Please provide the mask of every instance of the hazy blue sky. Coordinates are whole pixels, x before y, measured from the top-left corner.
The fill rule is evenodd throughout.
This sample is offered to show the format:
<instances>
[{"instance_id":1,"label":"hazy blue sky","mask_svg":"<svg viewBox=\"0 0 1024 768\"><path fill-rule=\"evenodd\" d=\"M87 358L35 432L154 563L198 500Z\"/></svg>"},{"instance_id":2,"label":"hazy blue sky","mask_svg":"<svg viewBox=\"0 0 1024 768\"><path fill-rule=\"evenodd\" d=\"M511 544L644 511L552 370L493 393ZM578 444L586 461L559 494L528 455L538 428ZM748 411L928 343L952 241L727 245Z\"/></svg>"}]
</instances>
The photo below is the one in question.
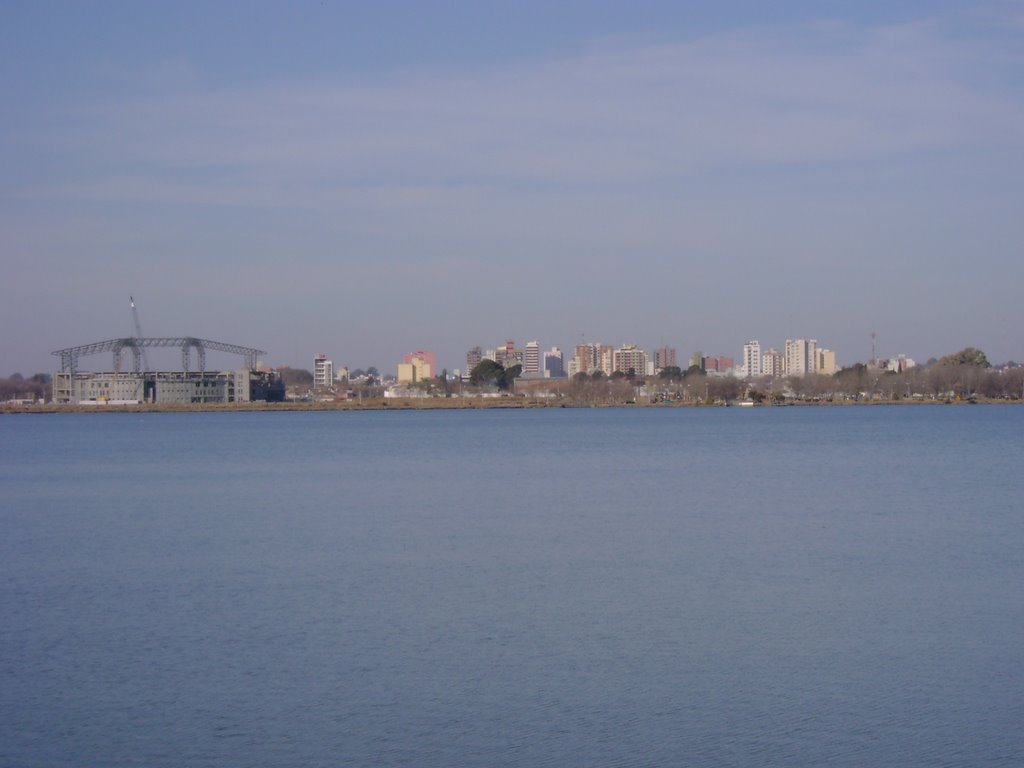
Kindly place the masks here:
<instances>
[{"instance_id":1,"label":"hazy blue sky","mask_svg":"<svg viewBox=\"0 0 1024 768\"><path fill-rule=\"evenodd\" d=\"M339 365L392 369L404 352L432 348L447 368L463 367L466 348L513 339L569 348L581 339L738 356L747 338L780 348L786 337L815 337L847 364L868 358L875 330L880 354L907 353L922 360L974 345L996 360L1024 359L1024 4L941 2L834 3L532 2L51 3L7 1L0 26L0 324L0 375L55 370L51 350L133 333L128 296L135 295L147 335L192 335L267 349L269 363L310 367L313 354L324 351Z\"/></svg>"}]
</instances>

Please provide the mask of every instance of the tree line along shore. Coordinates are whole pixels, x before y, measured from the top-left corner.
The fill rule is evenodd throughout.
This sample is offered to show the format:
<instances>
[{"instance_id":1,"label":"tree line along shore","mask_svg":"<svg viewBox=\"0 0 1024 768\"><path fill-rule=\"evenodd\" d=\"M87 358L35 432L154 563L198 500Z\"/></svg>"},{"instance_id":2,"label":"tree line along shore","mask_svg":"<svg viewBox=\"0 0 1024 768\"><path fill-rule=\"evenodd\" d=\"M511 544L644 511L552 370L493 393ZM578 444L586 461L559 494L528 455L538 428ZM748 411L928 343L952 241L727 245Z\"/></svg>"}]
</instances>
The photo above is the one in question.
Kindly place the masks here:
<instances>
[{"instance_id":1,"label":"tree line along shore","mask_svg":"<svg viewBox=\"0 0 1024 768\"><path fill-rule=\"evenodd\" d=\"M1014 403L1024 401L1024 367L1013 362L992 367L982 351L969 347L956 354L899 371L858 363L830 375L816 373L792 376L748 378L710 374L694 365L685 371L671 366L650 377L605 372L581 373L567 379L519 379L520 365L509 369L488 360L475 368L468 381L441 376L425 379L394 393L378 380L352 382L346 387L321 391L288 386L289 398L274 402L109 404L101 402L60 406L51 402L51 377L39 373L28 379L17 375L0 381L0 413L261 411L587 407L628 406L632 407L757 406L955 403Z\"/></svg>"}]
</instances>

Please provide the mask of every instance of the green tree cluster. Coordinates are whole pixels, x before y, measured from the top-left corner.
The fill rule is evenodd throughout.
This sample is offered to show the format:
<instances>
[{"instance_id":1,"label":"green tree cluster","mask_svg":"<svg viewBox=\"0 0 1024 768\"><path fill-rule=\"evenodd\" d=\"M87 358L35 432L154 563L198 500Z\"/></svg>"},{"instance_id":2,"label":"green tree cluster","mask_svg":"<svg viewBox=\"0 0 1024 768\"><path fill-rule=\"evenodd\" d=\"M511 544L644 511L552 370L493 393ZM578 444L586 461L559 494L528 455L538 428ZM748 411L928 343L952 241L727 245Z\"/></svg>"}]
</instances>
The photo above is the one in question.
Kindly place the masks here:
<instances>
[{"instance_id":1,"label":"green tree cluster","mask_svg":"<svg viewBox=\"0 0 1024 768\"><path fill-rule=\"evenodd\" d=\"M500 390L505 391L513 388L515 379L522 373L522 366L518 364L506 368L501 364L493 360L485 359L476 365L470 373L470 383L475 386L495 386Z\"/></svg>"},{"instance_id":2,"label":"green tree cluster","mask_svg":"<svg viewBox=\"0 0 1024 768\"><path fill-rule=\"evenodd\" d=\"M667 381L678 381L682 379L683 375L683 371L677 366L667 366L662 368L658 375L660 379Z\"/></svg>"},{"instance_id":3,"label":"green tree cluster","mask_svg":"<svg viewBox=\"0 0 1024 768\"><path fill-rule=\"evenodd\" d=\"M939 365L964 365L985 368L989 368L990 364L984 352L978 349L971 347L967 347L957 353L943 357L938 362Z\"/></svg>"}]
</instances>

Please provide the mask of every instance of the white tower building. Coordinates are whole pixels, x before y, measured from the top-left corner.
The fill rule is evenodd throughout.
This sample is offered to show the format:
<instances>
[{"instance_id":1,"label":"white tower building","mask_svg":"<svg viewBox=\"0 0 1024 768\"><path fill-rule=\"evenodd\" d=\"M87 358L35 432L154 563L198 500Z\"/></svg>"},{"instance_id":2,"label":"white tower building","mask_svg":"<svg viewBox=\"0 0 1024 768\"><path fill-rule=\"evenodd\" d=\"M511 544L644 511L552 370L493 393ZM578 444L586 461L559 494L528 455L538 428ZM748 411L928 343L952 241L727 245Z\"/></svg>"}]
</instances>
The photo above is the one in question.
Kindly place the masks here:
<instances>
[{"instance_id":1,"label":"white tower building","mask_svg":"<svg viewBox=\"0 0 1024 768\"><path fill-rule=\"evenodd\" d=\"M743 346L742 365L743 375L749 378L759 377L762 375L761 354L760 344L758 340L750 340Z\"/></svg>"},{"instance_id":2,"label":"white tower building","mask_svg":"<svg viewBox=\"0 0 1024 768\"><path fill-rule=\"evenodd\" d=\"M536 376L540 374L540 353L538 341L534 340L526 344L523 362L523 374L529 376L531 375Z\"/></svg>"},{"instance_id":3,"label":"white tower building","mask_svg":"<svg viewBox=\"0 0 1024 768\"><path fill-rule=\"evenodd\" d=\"M313 383L315 389L325 389L333 386L333 364L331 360L328 360L324 354L319 354L314 359Z\"/></svg>"}]
</instances>

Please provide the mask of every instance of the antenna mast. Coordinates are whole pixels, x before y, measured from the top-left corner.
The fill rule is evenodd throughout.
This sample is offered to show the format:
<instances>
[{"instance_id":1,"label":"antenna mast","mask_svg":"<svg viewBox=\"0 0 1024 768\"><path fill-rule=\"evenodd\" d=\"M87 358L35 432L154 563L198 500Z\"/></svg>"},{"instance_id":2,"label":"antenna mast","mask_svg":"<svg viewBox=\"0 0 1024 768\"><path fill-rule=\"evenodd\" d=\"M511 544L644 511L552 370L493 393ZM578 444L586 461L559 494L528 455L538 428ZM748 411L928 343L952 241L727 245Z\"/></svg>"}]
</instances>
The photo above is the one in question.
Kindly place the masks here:
<instances>
[{"instance_id":1,"label":"antenna mast","mask_svg":"<svg viewBox=\"0 0 1024 768\"><path fill-rule=\"evenodd\" d=\"M136 334L136 339L142 340L143 336L138 313L133 297L130 295L130 305L133 317ZM148 360L145 347L140 344L139 349L141 355L143 366L143 371L148 372L149 368Z\"/></svg>"}]
</instances>

